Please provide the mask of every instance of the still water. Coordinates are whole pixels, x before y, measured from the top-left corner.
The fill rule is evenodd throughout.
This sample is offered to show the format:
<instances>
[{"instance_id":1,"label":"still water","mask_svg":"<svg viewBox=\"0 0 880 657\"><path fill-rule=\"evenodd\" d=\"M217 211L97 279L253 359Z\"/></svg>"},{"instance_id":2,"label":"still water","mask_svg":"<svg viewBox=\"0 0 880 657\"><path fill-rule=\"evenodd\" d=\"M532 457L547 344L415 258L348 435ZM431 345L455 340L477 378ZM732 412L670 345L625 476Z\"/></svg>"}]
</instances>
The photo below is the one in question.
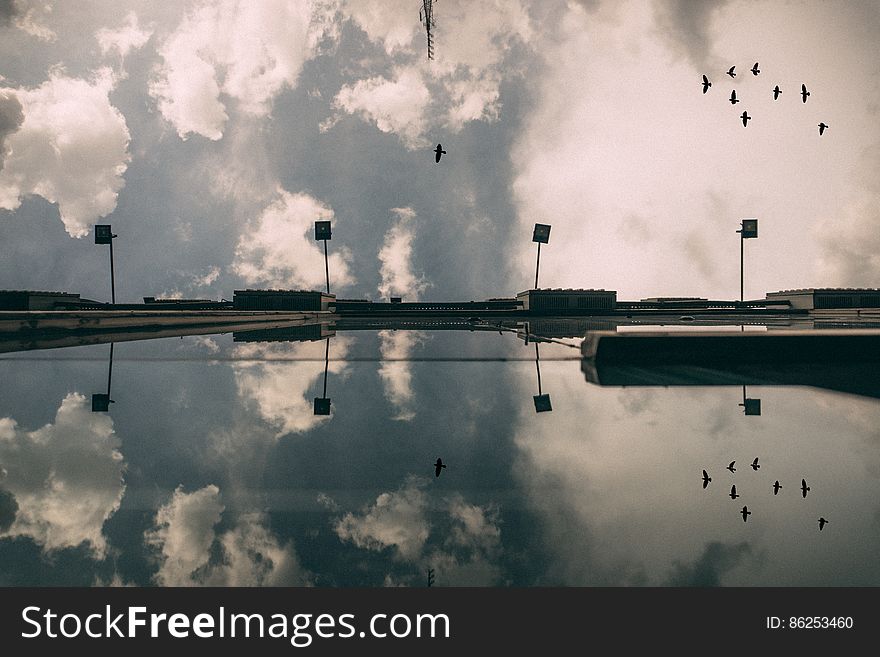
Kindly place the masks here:
<instances>
[{"instance_id":1,"label":"still water","mask_svg":"<svg viewBox=\"0 0 880 657\"><path fill-rule=\"evenodd\" d=\"M92 394L107 394L110 347L105 345L4 354L0 368L0 586L205 585L425 586L429 568L438 586L880 586L880 399L808 387L749 386L744 395L760 401L760 415L745 415L741 386L602 386L589 382L576 348L556 343L527 344L506 331L339 331L327 341L250 341L228 334L119 343L114 346L109 412L92 412ZM329 415L316 414L315 398L329 399ZM448 466L435 476L437 457ZM820 533L818 518L830 521Z\"/></svg>"}]
</instances>

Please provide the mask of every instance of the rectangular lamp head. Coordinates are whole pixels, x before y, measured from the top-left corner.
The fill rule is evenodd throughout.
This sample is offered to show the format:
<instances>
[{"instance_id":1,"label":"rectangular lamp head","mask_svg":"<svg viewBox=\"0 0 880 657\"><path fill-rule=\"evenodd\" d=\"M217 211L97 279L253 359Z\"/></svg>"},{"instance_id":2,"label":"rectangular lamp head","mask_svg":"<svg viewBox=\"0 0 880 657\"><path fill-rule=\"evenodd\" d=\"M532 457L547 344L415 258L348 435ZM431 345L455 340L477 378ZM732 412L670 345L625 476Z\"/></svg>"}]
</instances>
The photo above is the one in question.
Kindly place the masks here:
<instances>
[{"instance_id":1,"label":"rectangular lamp head","mask_svg":"<svg viewBox=\"0 0 880 657\"><path fill-rule=\"evenodd\" d=\"M113 235L112 232L111 225L95 225L95 244L111 244Z\"/></svg>"},{"instance_id":2,"label":"rectangular lamp head","mask_svg":"<svg viewBox=\"0 0 880 657\"><path fill-rule=\"evenodd\" d=\"M536 413L552 411L552 407L549 394L534 395L533 397L535 408Z\"/></svg>"},{"instance_id":3,"label":"rectangular lamp head","mask_svg":"<svg viewBox=\"0 0 880 657\"><path fill-rule=\"evenodd\" d=\"M331 399L329 398L314 398L314 415L330 415Z\"/></svg>"},{"instance_id":4,"label":"rectangular lamp head","mask_svg":"<svg viewBox=\"0 0 880 657\"><path fill-rule=\"evenodd\" d=\"M331 222L328 220L322 220L320 221L315 221L315 239L318 241L331 239Z\"/></svg>"},{"instance_id":5,"label":"rectangular lamp head","mask_svg":"<svg viewBox=\"0 0 880 657\"><path fill-rule=\"evenodd\" d=\"M754 238L758 237L758 219L742 219L742 239Z\"/></svg>"},{"instance_id":6,"label":"rectangular lamp head","mask_svg":"<svg viewBox=\"0 0 880 657\"><path fill-rule=\"evenodd\" d=\"M92 412L109 412L110 397L109 394L100 393L92 394L92 404L91 408Z\"/></svg>"},{"instance_id":7,"label":"rectangular lamp head","mask_svg":"<svg viewBox=\"0 0 880 657\"><path fill-rule=\"evenodd\" d=\"M756 399L746 398L744 402L744 412L746 416L761 416L761 399Z\"/></svg>"},{"instance_id":8,"label":"rectangular lamp head","mask_svg":"<svg viewBox=\"0 0 880 657\"><path fill-rule=\"evenodd\" d=\"M544 224L536 223L534 228L533 237L533 242L545 243L545 244L549 242L549 238L551 226Z\"/></svg>"}]
</instances>

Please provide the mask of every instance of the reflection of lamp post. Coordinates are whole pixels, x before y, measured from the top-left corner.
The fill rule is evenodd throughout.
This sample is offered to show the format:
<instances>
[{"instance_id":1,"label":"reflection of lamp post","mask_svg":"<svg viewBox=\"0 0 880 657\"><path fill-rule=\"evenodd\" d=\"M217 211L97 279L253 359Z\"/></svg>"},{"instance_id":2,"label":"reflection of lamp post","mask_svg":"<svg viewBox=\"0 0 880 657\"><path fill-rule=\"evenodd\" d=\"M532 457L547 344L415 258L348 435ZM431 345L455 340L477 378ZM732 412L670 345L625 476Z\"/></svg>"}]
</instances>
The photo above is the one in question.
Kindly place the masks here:
<instances>
[{"instance_id":1,"label":"reflection of lamp post","mask_svg":"<svg viewBox=\"0 0 880 657\"><path fill-rule=\"evenodd\" d=\"M111 302L115 305L115 279L113 257L113 239L118 236L112 233L111 225L95 225L95 244L108 244L110 247L110 261L111 283Z\"/></svg>"},{"instance_id":2,"label":"reflection of lamp post","mask_svg":"<svg viewBox=\"0 0 880 657\"><path fill-rule=\"evenodd\" d=\"M549 394L542 394L539 360L539 347L538 342L535 343L536 353L536 363L538 387L538 395L534 396L533 397L536 413L552 411L552 407Z\"/></svg>"},{"instance_id":3,"label":"reflection of lamp post","mask_svg":"<svg viewBox=\"0 0 880 657\"><path fill-rule=\"evenodd\" d=\"M759 399L746 397L746 386L743 384L743 403L739 404L738 405L744 408L744 414L747 416L761 416L761 400Z\"/></svg>"},{"instance_id":4,"label":"reflection of lamp post","mask_svg":"<svg viewBox=\"0 0 880 657\"><path fill-rule=\"evenodd\" d=\"M323 220L319 221L315 221L315 240L323 241L324 245L325 264L326 284L327 294L330 294L329 277L329 268L328 259L327 242L331 237L331 222L328 220Z\"/></svg>"},{"instance_id":5,"label":"reflection of lamp post","mask_svg":"<svg viewBox=\"0 0 880 657\"><path fill-rule=\"evenodd\" d=\"M314 415L330 415L330 411L331 399L326 397L327 389L327 379L329 359L329 347L330 339L329 336L326 340L324 376L323 383L323 397L314 398Z\"/></svg>"},{"instance_id":6,"label":"reflection of lamp post","mask_svg":"<svg viewBox=\"0 0 880 657\"><path fill-rule=\"evenodd\" d=\"M96 393L92 395L92 412L109 412L109 403L116 403L110 397L111 381L112 375L113 355L114 343L110 343L110 354L108 370L107 393Z\"/></svg>"},{"instance_id":7,"label":"reflection of lamp post","mask_svg":"<svg viewBox=\"0 0 880 657\"><path fill-rule=\"evenodd\" d=\"M540 260L540 249L542 243L548 243L551 226L544 224L536 223L534 227L533 236L533 242L537 242L538 245L537 250L536 275L535 280L535 289L538 289L538 276Z\"/></svg>"},{"instance_id":8,"label":"reflection of lamp post","mask_svg":"<svg viewBox=\"0 0 880 657\"><path fill-rule=\"evenodd\" d=\"M758 234L757 219L743 219L741 222L741 230L735 231L741 235L741 277L740 275L741 289L740 300L744 302L744 263L744 239L757 238Z\"/></svg>"}]
</instances>

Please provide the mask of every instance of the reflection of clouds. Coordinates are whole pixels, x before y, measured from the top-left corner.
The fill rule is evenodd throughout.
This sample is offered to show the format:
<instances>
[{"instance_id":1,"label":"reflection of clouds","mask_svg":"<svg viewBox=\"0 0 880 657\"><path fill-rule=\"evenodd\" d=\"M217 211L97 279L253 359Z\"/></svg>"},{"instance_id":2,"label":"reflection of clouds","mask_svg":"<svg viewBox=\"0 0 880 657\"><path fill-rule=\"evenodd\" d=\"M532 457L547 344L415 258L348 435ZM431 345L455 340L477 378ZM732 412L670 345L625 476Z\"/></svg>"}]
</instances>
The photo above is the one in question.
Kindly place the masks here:
<instances>
[{"instance_id":1,"label":"reflection of clouds","mask_svg":"<svg viewBox=\"0 0 880 657\"><path fill-rule=\"evenodd\" d=\"M434 568L440 585L458 585L483 586L495 584L500 578L500 568L495 564L500 554L500 533L496 509L468 504L458 493L432 503L427 492L428 480L411 476L399 490L380 494L373 505L364 509L360 515L347 513L335 523L334 530L343 541L349 541L358 547L374 551L390 549L395 560L418 566ZM389 574L385 581L388 586L402 583Z\"/></svg>"},{"instance_id":2,"label":"reflection of clouds","mask_svg":"<svg viewBox=\"0 0 880 657\"><path fill-rule=\"evenodd\" d=\"M13 494L6 490L0 489L0 532L5 532L11 526L15 519L18 509L18 505Z\"/></svg>"},{"instance_id":3,"label":"reflection of clouds","mask_svg":"<svg viewBox=\"0 0 880 657\"><path fill-rule=\"evenodd\" d=\"M7 536L28 536L48 550L55 550L87 543L96 558L103 558L107 547L102 531L103 524L119 507L125 488L123 481L125 466L122 455L119 451L120 441L113 430L113 420L107 415L91 413L86 398L74 392L64 398L53 422L33 431L21 430L11 418L0 418L0 460L7 473L3 480L3 487L13 496L18 508L14 521L2 533Z\"/></svg>"},{"instance_id":4,"label":"reflection of clouds","mask_svg":"<svg viewBox=\"0 0 880 657\"><path fill-rule=\"evenodd\" d=\"M161 586L255 586L302 585L308 583L309 575L301 567L291 545L282 546L266 527L267 519L264 514L256 512L244 513L236 518L235 526L219 535L215 528L225 510L217 485L209 485L192 493L185 493L180 486L174 493L170 502L158 509L154 528L145 533L145 542L158 550L160 566L153 579Z\"/></svg>"},{"instance_id":5,"label":"reflection of clouds","mask_svg":"<svg viewBox=\"0 0 880 657\"><path fill-rule=\"evenodd\" d=\"M325 341L293 343L253 343L236 345L232 353L236 359L254 359L234 361L232 365L239 395L253 401L263 419L277 429L276 438L291 433L304 433L329 420L332 416L317 416L313 414L313 397L320 396L320 387L324 370ZM346 356L352 341L342 336L331 339L328 375L342 375L347 371L348 365L340 360Z\"/></svg>"},{"instance_id":6,"label":"reflection of clouds","mask_svg":"<svg viewBox=\"0 0 880 657\"><path fill-rule=\"evenodd\" d=\"M411 355L414 349L427 339L427 335L419 331L397 331L384 330L377 332L380 339L380 352L383 360L378 369L378 373L383 383L386 399L394 406L396 413L393 419L407 421L412 420L415 416L411 363L406 361Z\"/></svg>"},{"instance_id":7,"label":"reflection of clouds","mask_svg":"<svg viewBox=\"0 0 880 657\"><path fill-rule=\"evenodd\" d=\"M529 404L531 371L523 364L520 394L524 401L514 432L518 455L514 471L540 527L549 566L542 578L549 584L584 585L732 585L736 586L863 585L880 582L880 569L874 557L880 526L872 518L880 485L876 473L880 403L804 388L749 387L749 395L763 399L765 411L760 418L743 416L739 387L625 388L588 386L577 369L564 363L546 363L541 376L553 384L554 412L536 415ZM816 518L833 513L844 528L831 535L818 533ZM803 475L814 489L807 500L802 499L797 488ZM713 480L705 491L700 484L701 468L706 468ZM737 505L726 496L734 482L742 498ZM753 514L745 524L738 512L745 502ZM734 475L723 468L733 459L741 466ZM772 494L772 484L778 478L784 487L778 497ZM753 472L747 463L760 456L761 471ZM641 402L646 389L654 398L645 408Z\"/></svg>"}]
</instances>

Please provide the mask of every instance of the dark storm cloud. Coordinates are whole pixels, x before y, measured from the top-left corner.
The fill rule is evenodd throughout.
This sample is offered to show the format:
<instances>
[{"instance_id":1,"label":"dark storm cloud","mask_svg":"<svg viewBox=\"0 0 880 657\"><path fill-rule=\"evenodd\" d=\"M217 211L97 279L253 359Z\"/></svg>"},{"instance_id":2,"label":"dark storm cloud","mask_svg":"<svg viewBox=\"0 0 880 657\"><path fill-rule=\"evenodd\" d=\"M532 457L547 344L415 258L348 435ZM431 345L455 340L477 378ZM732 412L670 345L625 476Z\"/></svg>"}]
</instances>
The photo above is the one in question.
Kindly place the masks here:
<instances>
[{"instance_id":1,"label":"dark storm cloud","mask_svg":"<svg viewBox=\"0 0 880 657\"><path fill-rule=\"evenodd\" d=\"M696 68L703 68L707 63L711 49L710 40L711 21L717 11L727 4L728 0L706 0L699 2L693 2L689 0L669 0L671 1L657 3L655 7L655 15L659 26L678 52L689 59Z\"/></svg>"},{"instance_id":2,"label":"dark storm cloud","mask_svg":"<svg viewBox=\"0 0 880 657\"><path fill-rule=\"evenodd\" d=\"M7 531L14 521L19 508L16 500L13 494L7 490L0 489L0 531Z\"/></svg>"},{"instance_id":3,"label":"dark storm cloud","mask_svg":"<svg viewBox=\"0 0 880 657\"><path fill-rule=\"evenodd\" d=\"M667 584L673 586L708 587L716 587L721 585L721 579L724 574L734 568L747 556L751 554L751 546L746 542L730 545L714 541L706 544L701 557L691 564L676 562L673 567L673 571Z\"/></svg>"},{"instance_id":4,"label":"dark storm cloud","mask_svg":"<svg viewBox=\"0 0 880 657\"><path fill-rule=\"evenodd\" d=\"M24 116L21 104L15 95L9 92L0 93L0 169L4 168L3 167L4 145L6 137L16 131L20 127L24 120ZM0 0L0 20L2 20L2 13L3 9L2 0Z\"/></svg>"},{"instance_id":5,"label":"dark storm cloud","mask_svg":"<svg viewBox=\"0 0 880 657\"><path fill-rule=\"evenodd\" d=\"M0 26L8 25L13 17L17 14L17 9L15 4L15 0L0 0Z\"/></svg>"}]
</instances>

